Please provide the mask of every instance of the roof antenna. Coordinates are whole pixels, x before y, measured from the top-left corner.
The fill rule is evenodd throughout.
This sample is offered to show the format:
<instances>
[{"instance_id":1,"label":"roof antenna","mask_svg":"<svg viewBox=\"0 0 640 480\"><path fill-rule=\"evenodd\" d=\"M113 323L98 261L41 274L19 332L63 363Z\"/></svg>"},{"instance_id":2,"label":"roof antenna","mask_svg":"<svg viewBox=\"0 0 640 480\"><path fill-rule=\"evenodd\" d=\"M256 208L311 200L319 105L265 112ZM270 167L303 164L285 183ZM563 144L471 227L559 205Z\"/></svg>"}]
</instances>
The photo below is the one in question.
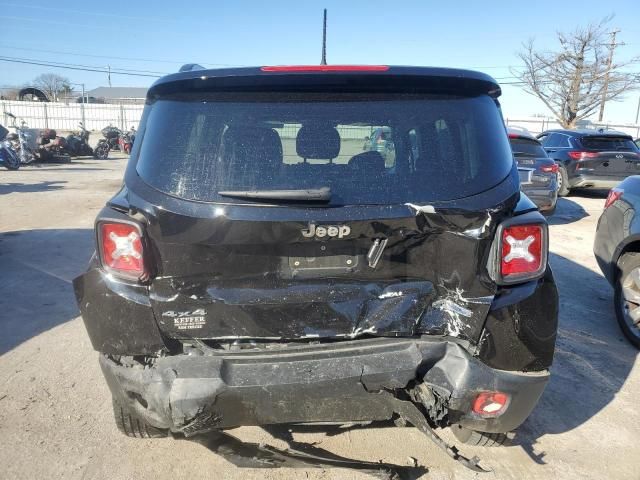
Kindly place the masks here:
<instances>
[{"instance_id":1,"label":"roof antenna","mask_svg":"<svg viewBox=\"0 0 640 480\"><path fill-rule=\"evenodd\" d=\"M327 14L327 10L325 7L324 11L323 22L323 33L322 48L322 52L321 65L327 65L326 58L326 28Z\"/></svg>"}]
</instances>

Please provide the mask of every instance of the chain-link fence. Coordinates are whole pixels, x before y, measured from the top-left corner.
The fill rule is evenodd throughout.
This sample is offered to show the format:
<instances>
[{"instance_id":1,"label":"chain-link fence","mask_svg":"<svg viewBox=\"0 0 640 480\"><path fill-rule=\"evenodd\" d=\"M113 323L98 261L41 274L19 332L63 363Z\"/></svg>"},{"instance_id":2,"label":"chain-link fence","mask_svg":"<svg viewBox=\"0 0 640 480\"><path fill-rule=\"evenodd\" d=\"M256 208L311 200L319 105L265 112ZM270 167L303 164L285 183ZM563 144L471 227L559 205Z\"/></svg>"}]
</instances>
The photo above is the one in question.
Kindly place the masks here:
<instances>
[{"instance_id":1,"label":"chain-link fence","mask_svg":"<svg viewBox=\"0 0 640 480\"><path fill-rule=\"evenodd\" d=\"M83 122L87 130L100 130L109 125L115 126L123 130L127 130L133 126L137 128L145 105L137 104L92 104L48 102L32 102L0 100L1 116L1 125L13 125L13 120L8 113L15 115L18 124L24 121L30 128L49 128L59 130L76 130L79 122Z\"/></svg>"}]
</instances>

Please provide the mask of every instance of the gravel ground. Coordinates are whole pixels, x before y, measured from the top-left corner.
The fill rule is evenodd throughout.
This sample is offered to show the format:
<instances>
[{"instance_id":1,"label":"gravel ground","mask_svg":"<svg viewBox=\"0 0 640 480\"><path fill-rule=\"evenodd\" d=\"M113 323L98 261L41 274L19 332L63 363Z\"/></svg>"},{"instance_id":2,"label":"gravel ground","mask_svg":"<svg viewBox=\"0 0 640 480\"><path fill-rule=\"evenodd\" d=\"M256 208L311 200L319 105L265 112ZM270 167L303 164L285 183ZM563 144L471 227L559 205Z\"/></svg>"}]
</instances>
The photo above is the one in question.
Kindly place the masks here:
<instances>
[{"instance_id":1,"label":"gravel ground","mask_svg":"<svg viewBox=\"0 0 640 480\"><path fill-rule=\"evenodd\" d=\"M73 300L70 280L84 268L92 251L92 221L108 197L119 187L126 159L100 161L89 159L75 160L69 165L47 165L27 167L15 172L0 170L0 348L0 478L51 478L94 479L258 478L365 479L371 476L351 470L327 468L291 469L239 469L195 442L174 439L148 440L129 439L118 434L111 415L110 397ZM423 479L484 478L640 479L640 363L636 351L622 337L612 311L612 291L599 272L591 251L596 222L604 201L601 193L583 192L562 200L551 222L551 261L561 294L560 330L552 379L538 407L517 433L512 446L494 449L462 448L465 453L479 456L492 473L478 475L457 465L414 428L357 429L330 436L324 433L297 434L295 438L350 458L410 465L414 458L429 471ZM241 428L231 432L241 438L281 446L285 444L259 428Z\"/></svg>"}]
</instances>

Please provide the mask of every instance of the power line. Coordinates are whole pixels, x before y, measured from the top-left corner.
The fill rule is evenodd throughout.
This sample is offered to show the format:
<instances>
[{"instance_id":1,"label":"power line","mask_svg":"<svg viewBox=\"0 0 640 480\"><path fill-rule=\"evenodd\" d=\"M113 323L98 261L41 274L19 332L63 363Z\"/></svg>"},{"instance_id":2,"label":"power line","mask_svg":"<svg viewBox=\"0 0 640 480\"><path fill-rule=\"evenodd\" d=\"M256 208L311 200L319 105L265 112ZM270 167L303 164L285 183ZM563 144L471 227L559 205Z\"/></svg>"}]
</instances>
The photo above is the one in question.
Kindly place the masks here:
<instances>
[{"instance_id":1,"label":"power line","mask_svg":"<svg viewBox=\"0 0 640 480\"><path fill-rule=\"evenodd\" d=\"M152 59L148 58L126 57L102 55L89 54L73 52L52 50L22 47L18 47L4 44L0 44L0 48L5 48L15 50L19 50L43 53L50 53L54 54L93 58L111 59L120 60L155 63L178 64L193 63L193 60L185 61L179 61ZM248 66L249 65L216 63L208 62L202 62L208 65L234 67Z\"/></svg>"},{"instance_id":2,"label":"power line","mask_svg":"<svg viewBox=\"0 0 640 480\"><path fill-rule=\"evenodd\" d=\"M104 68L96 67L93 68L77 66L62 65L50 62L26 60L0 56L0 61L14 63L26 64L44 66L53 68L57 68L80 71L84 71L102 73L108 73ZM162 75L156 75L141 73L136 73L117 70L119 71L112 70L113 74L132 76L145 77L158 78Z\"/></svg>"},{"instance_id":3,"label":"power line","mask_svg":"<svg viewBox=\"0 0 640 480\"><path fill-rule=\"evenodd\" d=\"M43 60L31 58L17 57L10 56L0 55L5 58L13 59L17 60L38 62L49 63L61 66L78 67L92 69L102 69L102 71L107 72L109 67L105 65L106 66L101 66L71 63L47 60ZM165 75L169 72L159 71L141 70L137 69L125 68L116 68L114 69L122 72L133 73L156 74Z\"/></svg>"}]
</instances>

